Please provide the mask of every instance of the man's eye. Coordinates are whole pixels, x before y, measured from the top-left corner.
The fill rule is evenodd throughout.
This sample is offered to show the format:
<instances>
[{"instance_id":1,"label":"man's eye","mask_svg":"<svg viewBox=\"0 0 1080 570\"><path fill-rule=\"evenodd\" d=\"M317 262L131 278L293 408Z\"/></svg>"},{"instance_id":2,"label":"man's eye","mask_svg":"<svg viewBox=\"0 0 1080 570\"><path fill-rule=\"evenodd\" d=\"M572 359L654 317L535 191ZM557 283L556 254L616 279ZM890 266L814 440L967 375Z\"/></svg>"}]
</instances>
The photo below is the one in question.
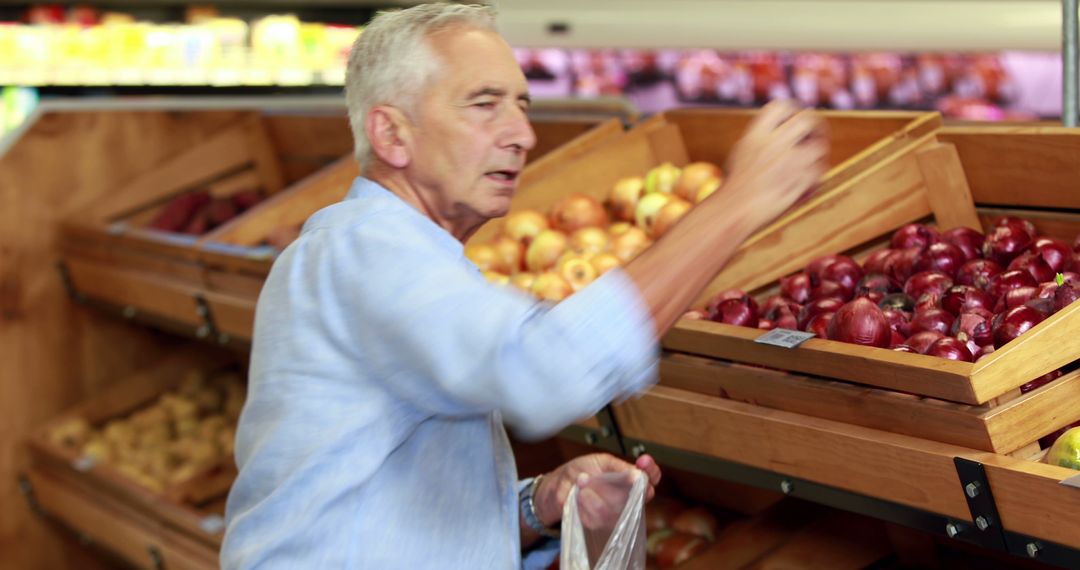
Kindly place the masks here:
<instances>
[{"instance_id":1,"label":"man's eye","mask_svg":"<svg viewBox=\"0 0 1080 570\"><path fill-rule=\"evenodd\" d=\"M480 101L482 102L477 102L472 105L475 107L487 109L493 109L497 104L493 101Z\"/></svg>"}]
</instances>

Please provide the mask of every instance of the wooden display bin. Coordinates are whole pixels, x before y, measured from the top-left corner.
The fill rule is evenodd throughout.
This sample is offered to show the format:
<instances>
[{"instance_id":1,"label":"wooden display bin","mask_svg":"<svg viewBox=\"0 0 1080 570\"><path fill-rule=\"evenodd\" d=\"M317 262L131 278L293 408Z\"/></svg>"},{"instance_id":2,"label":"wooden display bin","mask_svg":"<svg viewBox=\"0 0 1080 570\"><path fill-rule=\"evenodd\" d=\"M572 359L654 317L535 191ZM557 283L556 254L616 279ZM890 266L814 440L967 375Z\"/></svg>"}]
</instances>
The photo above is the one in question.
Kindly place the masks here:
<instances>
[{"instance_id":1,"label":"wooden display bin","mask_svg":"<svg viewBox=\"0 0 1080 570\"><path fill-rule=\"evenodd\" d=\"M136 564L143 564L143 557L131 557L125 548L150 541L159 547L166 534L175 535L171 542L188 542L214 554L221 545L225 497L237 473L231 456L157 491L135 481L109 462L97 463L56 439L59 432L74 419L85 420L91 427L100 427L110 419L128 416L147 407L162 395L178 387L190 371L209 373L237 369L236 357L226 352L217 353L208 347L181 349L152 367L134 375L103 393L65 412L31 435L27 443L34 460L32 480L37 498L47 512L90 536L100 536L111 547L117 547L109 540L118 535L127 536L127 522L132 528L134 544L128 544L128 538L118 539L120 553ZM126 522L113 529L102 529L93 522L113 511L122 512Z\"/></svg>"},{"instance_id":2,"label":"wooden display bin","mask_svg":"<svg viewBox=\"0 0 1080 570\"><path fill-rule=\"evenodd\" d=\"M880 234L880 228L914 221L933 213L952 221L951 208L943 202L952 196L946 189L940 193L946 198L940 201L919 190L924 187L924 177L917 166L920 155L937 152L933 134L941 125L941 117L935 113L893 112L822 112L830 128L830 167L814 195L747 240L699 299L702 303L718 291L734 287L753 289L798 268L813 258L828 252L846 250ZM646 120L622 136L587 152L536 179L523 180L510 210L535 209L544 212L561 197L583 192L604 201L614 184L621 178L644 175L652 167L668 161L680 167L692 161L708 161L722 165L756 111L713 109L685 109L666 112ZM490 240L502 229L497 220L482 227L472 238L475 243ZM842 220L835 213L846 212Z\"/></svg>"},{"instance_id":3,"label":"wooden display bin","mask_svg":"<svg viewBox=\"0 0 1080 570\"><path fill-rule=\"evenodd\" d=\"M794 351L753 342L763 331L709 322L680 321L664 339L664 346L670 350L844 380L979 406L1007 395L1017 387L1080 358L1080 350L1073 341L1080 332L1080 304L1074 304L1053 315L1028 332L977 363L959 362L811 338ZM944 131L935 158L943 161L933 167L950 181L948 186L960 188L959 194L971 194L978 204L987 204L986 198L1008 199L1001 187L1013 188L1018 206L1037 206L1042 190L1018 192L1016 188L1043 188L1059 188L1075 178L1076 167L1030 171L1014 170L1013 178L986 177L984 170L999 167L1002 156L1009 156L1014 169L1033 160L1066 163L1080 152L1080 135L1062 129L1044 128L1029 130L983 128L986 130ZM1068 214L1019 212L1021 216L1034 219L1039 229L1052 237L1074 238L1080 231L1080 217ZM993 209L983 211L980 219L954 210L952 218L972 220L963 225L980 228L998 215L1013 212L998 202ZM969 150L969 140L980 141L984 148L993 139L1003 146L992 152L974 153ZM1070 204L1074 208L1080 207L1080 196L1074 192L1066 197L1057 196L1050 205ZM1011 136L1023 131L1022 144L1017 144ZM944 223L938 215L938 225L945 228L960 224ZM995 185L982 187L989 179ZM845 251L839 248L825 253ZM883 228L896 229L898 224Z\"/></svg>"}]
</instances>

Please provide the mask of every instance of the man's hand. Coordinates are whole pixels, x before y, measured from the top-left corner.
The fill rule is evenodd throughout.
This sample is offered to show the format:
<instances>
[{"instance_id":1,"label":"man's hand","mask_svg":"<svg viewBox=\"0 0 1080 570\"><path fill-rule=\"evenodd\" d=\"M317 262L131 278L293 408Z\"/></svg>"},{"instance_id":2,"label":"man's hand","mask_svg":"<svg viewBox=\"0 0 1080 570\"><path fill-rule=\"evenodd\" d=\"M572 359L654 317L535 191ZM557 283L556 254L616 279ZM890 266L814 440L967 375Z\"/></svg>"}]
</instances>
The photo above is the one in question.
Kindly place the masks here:
<instances>
[{"instance_id":1,"label":"man's hand","mask_svg":"<svg viewBox=\"0 0 1080 570\"><path fill-rule=\"evenodd\" d=\"M650 455L641 455L633 465L612 455L604 453L596 453L575 458L544 476L534 496L535 507L537 516L544 525L551 526L561 520L564 505L571 489L577 483L579 487L579 504L584 510L588 510L593 521L614 517L618 518L619 513L609 513L602 498L589 488L589 477L605 473L613 473L626 472L635 467L641 470L648 477L649 483L646 495L646 501L651 500L655 493L654 489L661 479L661 470Z\"/></svg>"}]
</instances>

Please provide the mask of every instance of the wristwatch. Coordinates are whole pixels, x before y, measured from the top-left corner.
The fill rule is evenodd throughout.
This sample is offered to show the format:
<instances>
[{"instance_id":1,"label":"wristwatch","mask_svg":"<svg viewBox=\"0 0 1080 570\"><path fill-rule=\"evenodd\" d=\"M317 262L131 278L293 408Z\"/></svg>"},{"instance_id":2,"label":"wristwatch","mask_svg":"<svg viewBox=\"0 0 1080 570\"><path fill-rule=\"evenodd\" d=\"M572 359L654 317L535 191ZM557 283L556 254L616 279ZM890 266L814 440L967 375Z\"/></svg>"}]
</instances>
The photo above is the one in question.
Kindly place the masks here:
<instances>
[{"instance_id":1,"label":"wristwatch","mask_svg":"<svg viewBox=\"0 0 1080 570\"><path fill-rule=\"evenodd\" d=\"M519 504L523 519L530 529L542 536L556 539L560 537L560 530L556 528L545 527L536 514L535 509L534 495L544 475L539 475L530 481L527 481L522 487L519 493Z\"/></svg>"}]
</instances>

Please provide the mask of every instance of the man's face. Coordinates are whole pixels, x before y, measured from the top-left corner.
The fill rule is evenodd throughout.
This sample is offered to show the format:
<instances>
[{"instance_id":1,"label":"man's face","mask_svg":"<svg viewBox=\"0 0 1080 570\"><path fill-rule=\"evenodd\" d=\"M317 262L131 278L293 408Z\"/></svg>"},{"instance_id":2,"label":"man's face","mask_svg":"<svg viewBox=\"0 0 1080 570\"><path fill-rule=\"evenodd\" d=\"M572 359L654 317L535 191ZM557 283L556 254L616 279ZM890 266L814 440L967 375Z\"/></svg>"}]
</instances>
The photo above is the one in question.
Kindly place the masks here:
<instances>
[{"instance_id":1,"label":"man's face","mask_svg":"<svg viewBox=\"0 0 1080 570\"><path fill-rule=\"evenodd\" d=\"M431 205L441 217L462 220L476 219L485 220L507 213L528 150L535 145L535 137L526 115L529 103L526 80L508 45L496 33L474 29L449 29L430 37L431 48L441 56L441 69L426 87L415 108L410 173L415 183L429 190L436 203Z\"/></svg>"}]
</instances>

